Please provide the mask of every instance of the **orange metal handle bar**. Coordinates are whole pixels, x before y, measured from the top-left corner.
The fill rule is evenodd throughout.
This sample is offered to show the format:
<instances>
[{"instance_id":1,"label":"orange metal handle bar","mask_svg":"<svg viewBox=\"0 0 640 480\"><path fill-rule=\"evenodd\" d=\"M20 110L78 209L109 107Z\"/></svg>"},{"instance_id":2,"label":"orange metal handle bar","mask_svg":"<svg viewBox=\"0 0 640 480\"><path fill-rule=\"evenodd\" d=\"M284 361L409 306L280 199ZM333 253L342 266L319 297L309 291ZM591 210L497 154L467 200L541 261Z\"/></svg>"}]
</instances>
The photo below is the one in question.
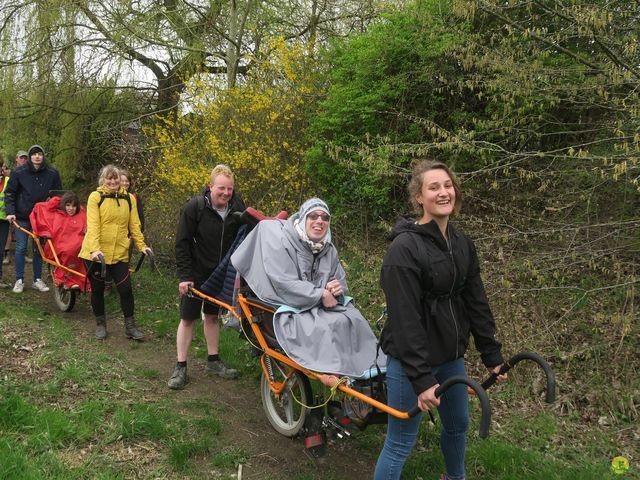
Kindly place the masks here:
<instances>
[{"instance_id":1,"label":"orange metal handle bar","mask_svg":"<svg viewBox=\"0 0 640 480\"><path fill-rule=\"evenodd\" d=\"M240 321L242 320L240 316L235 311L232 306L226 303L216 299L208 295L193 287L189 287L188 291L188 295L190 295L201 298L227 310L235 317Z\"/></svg>"},{"instance_id":2,"label":"orange metal handle bar","mask_svg":"<svg viewBox=\"0 0 640 480\"><path fill-rule=\"evenodd\" d=\"M238 294L238 302L246 318L250 321L251 327L264 353L270 357L318 381L323 374L312 371L302 367L285 355L269 347L257 323L252 320L251 306L270 312L274 311L267 306L247 299L243 294ZM476 388L480 395L483 414L480 429L480 437L485 438L488 434L491 412L488 397L482 387L474 381L466 377L451 377L436 390L436 396L440 396L455 383L465 383ZM400 419L407 419L415 416L421 411L417 406L406 412L401 411L387 405L345 385L339 385L337 388L344 393L352 396L384 412ZM241 322L242 320L230 305L206 295L194 288L190 288L190 292L228 310ZM279 387L270 383L270 387L277 395ZM261 361L263 371L267 374L266 365Z\"/></svg>"}]
</instances>

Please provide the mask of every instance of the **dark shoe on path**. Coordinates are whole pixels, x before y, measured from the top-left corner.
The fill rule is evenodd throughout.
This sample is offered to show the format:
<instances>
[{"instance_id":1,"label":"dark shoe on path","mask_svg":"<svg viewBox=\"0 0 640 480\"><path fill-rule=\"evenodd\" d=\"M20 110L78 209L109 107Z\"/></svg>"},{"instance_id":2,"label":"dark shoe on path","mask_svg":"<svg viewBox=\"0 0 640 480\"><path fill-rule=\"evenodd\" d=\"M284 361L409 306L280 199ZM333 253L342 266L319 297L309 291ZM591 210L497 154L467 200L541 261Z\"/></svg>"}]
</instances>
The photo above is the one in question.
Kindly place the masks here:
<instances>
[{"instance_id":1,"label":"dark shoe on path","mask_svg":"<svg viewBox=\"0 0 640 480\"><path fill-rule=\"evenodd\" d=\"M101 340L102 340L106 339L107 335L106 326L106 317L104 316L99 316L101 317L96 317L96 328L95 335L96 339Z\"/></svg>"},{"instance_id":2,"label":"dark shoe on path","mask_svg":"<svg viewBox=\"0 0 640 480\"><path fill-rule=\"evenodd\" d=\"M177 390L183 389L188 382L187 371L187 367L180 365L176 365L174 371L167 384L170 389Z\"/></svg>"},{"instance_id":3,"label":"dark shoe on path","mask_svg":"<svg viewBox=\"0 0 640 480\"><path fill-rule=\"evenodd\" d=\"M235 379L238 375L238 371L235 369L229 368L220 360L216 360L212 361L207 361L206 372L212 374L214 374L226 379Z\"/></svg>"},{"instance_id":4,"label":"dark shoe on path","mask_svg":"<svg viewBox=\"0 0 640 480\"><path fill-rule=\"evenodd\" d=\"M137 328L134 317L129 317L125 319L125 336L130 339L138 340L142 340L144 338L144 334Z\"/></svg>"}]
</instances>

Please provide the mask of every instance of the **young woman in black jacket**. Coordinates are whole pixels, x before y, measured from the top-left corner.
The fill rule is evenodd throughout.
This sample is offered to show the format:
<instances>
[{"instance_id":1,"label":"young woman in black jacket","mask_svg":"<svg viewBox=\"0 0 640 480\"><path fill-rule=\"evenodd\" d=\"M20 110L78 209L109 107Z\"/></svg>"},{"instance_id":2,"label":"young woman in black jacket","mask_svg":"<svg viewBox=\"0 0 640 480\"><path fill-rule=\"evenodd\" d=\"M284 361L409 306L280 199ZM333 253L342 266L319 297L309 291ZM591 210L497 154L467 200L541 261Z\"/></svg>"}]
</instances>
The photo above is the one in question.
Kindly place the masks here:
<instances>
[{"instance_id":1,"label":"young woman in black jacket","mask_svg":"<svg viewBox=\"0 0 640 480\"><path fill-rule=\"evenodd\" d=\"M437 406L441 422L441 449L445 458L446 472L440 478L446 480L463 480L466 433L468 428L467 385L459 384L451 388L440 398L435 397L434 390L450 376L465 374L464 355L471 332L485 366L496 373L504 362L501 352L501 344L495 340L495 324L480 276L479 262L473 242L449 223L449 218L460 210L462 195L456 178L447 166L438 162L423 160L415 165L409 187L409 195L419 219L400 218L392 233L392 243L384 259L381 274L381 285L386 297L388 319L381 336L382 350L388 355L387 372L388 404L404 412L418 405L423 412ZM402 421L389 415L387 436L376 466L374 480L399 479L406 459L415 445L421 418L420 414L412 419ZM497 380L504 381L507 375L500 375Z\"/></svg>"}]
</instances>

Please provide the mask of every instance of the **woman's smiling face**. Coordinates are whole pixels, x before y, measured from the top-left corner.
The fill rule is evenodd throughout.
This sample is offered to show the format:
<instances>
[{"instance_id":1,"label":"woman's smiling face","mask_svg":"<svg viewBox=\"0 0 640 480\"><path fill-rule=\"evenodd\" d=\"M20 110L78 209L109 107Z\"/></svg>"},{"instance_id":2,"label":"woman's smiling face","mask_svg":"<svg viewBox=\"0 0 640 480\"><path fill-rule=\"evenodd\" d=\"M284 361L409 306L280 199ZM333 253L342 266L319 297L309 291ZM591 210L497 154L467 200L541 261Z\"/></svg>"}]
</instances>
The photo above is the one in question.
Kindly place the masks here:
<instances>
[{"instance_id":1,"label":"woman's smiling face","mask_svg":"<svg viewBox=\"0 0 640 480\"><path fill-rule=\"evenodd\" d=\"M115 192L119 189L120 185L120 177L116 175L105 179L104 184L107 188L113 192Z\"/></svg>"},{"instance_id":2,"label":"woman's smiling face","mask_svg":"<svg viewBox=\"0 0 640 480\"><path fill-rule=\"evenodd\" d=\"M453 182L448 173L442 169L433 169L426 171L423 175L423 180L421 192L416 196L417 201L423 206L423 219L428 220L448 217L453 213L456 200L456 194Z\"/></svg>"}]
</instances>

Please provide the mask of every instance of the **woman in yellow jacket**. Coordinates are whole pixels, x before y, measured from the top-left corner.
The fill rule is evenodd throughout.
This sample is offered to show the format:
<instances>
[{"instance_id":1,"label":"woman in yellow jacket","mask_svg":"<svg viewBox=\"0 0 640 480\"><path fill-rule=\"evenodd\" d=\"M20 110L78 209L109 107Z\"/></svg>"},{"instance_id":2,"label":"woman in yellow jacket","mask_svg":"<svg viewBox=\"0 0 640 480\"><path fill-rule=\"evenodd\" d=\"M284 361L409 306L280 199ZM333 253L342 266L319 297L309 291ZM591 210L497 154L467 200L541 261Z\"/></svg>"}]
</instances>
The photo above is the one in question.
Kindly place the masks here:
<instances>
[{"instance_id":1,"label":"woman in yellow jacket","mask_svg":"<svg viewBox=\"0 0 640 480\"><path fill-rule=\"evenodd\" d=\"M97 322L95 337L101 341L107 337L104 298L105 283L101 275L100 256L104 257L107 269L117 288L125 321L125 337L141 341L144 335L136 326L134 318L134 301L129 269L129 237L133 240L138 250L147 255L152 253L150 248L146 245L141 230L135 198L120 187L120 170L113 165L107 165L100 170L97 190L91 193L87 202L87 230L79 256L85 260L91 288L91 306Z\"/></svg>"}]
</instances>

